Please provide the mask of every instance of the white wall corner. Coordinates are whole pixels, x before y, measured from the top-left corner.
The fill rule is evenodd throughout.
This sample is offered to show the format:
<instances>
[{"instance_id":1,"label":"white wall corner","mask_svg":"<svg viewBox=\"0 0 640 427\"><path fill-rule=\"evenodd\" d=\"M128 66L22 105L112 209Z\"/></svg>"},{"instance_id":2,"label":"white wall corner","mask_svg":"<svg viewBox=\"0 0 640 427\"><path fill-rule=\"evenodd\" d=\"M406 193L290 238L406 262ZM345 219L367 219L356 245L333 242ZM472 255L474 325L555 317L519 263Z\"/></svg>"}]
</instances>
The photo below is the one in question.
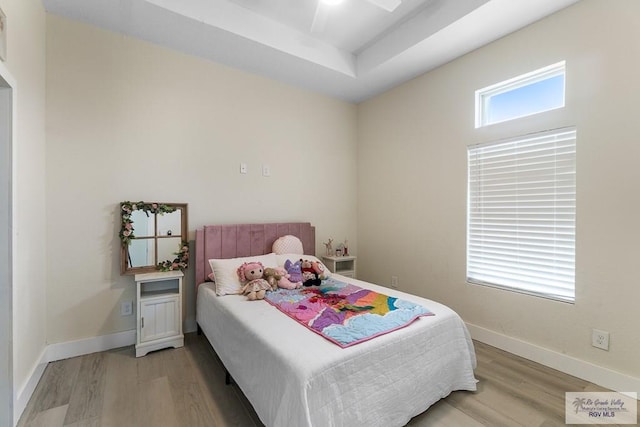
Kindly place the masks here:
<instances>
[{"instance_id":1,"label":"white wall corner","mask_svg":"<svg viewBox=\"0 0 640 427\"><path fill-rule=\"evenodd\" d=\"M511 337L493 331L470 323L466 324L473 339L535 362L604 387L621 393L628 392L640 392L640 378L634 377L569 356Z\"/></svg>"}]
</instances>

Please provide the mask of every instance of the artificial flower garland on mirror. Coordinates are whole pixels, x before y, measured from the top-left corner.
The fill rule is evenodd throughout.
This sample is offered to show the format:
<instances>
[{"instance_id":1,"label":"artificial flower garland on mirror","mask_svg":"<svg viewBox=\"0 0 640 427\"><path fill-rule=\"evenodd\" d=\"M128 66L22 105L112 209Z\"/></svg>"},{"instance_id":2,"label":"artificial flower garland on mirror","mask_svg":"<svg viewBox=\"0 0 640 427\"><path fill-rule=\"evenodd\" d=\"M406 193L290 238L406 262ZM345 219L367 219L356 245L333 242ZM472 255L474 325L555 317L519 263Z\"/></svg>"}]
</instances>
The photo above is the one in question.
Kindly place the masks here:
<instances>
[{"instance_id":1,"label":"artificial flower garland on mirror","mask_svg":"<svg viewBox=\"0 0 640 427\"><path fill-rule=\"evenodd\" d=\"M162 271L170 271L180 269L184 269L188 267L189 249L188 242L184 241L186 242L182 242L180 250L173 254L177 256L173 261L169 260L164 261L158 264L157 268Z\"/></svg>"},{"instance_id":2,"label":"artificial flower garland on mirror","mask_svg":"<svg viewBox=\"0 0 640 427\"><path fill-rule=\"evenodd\" d=\"M121 240L122 246L125 247L131 244L131 240L135 239L133 223L131 215L135 210L143 211L148 217L150 213L152 214L162 214L174 212L176 208L165 204L153 203L146 203L142 201L136 202L125 201L121 203L121 218L122 216L121 229L119 235ZM182 242L179 251L175 253L176 257L174 260L168 260L158 263L157 269L163 271L168 271L187 268L189 253L188 242Z\"/></svg>"}]
</instances>

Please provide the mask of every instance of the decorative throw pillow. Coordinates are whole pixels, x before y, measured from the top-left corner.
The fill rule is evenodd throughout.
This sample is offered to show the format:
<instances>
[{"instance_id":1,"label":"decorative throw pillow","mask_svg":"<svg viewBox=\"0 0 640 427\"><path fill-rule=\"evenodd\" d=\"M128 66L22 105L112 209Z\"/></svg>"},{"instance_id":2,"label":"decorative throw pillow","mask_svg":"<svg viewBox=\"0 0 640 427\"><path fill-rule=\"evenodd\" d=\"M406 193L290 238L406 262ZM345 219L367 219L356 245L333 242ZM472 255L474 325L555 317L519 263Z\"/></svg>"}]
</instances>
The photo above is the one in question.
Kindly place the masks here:
<instances>
[{"instance_id":1,"label":"decorative throw pillow","mask_svg":"<svg viewBox=\"0 0 640 427\"><path fill-rule=\"evenodd\" d=\"M301 255L304 252L302 243L298 237L291 235L287 235L281 237L276 240L272 246L272 249L275 254L290 254L292 253Z\"/></svg>"},{"instance_id":2,"label":"decorative throw pillow","mask_svg":"<svg viewBox=\"0 0 640 427\"><path fill-rule=\"evenodd\" d=\"M209 263L215 277L215 281L216 295L221 296L231 294L240 294L242 285L237 275L237 269L245 262L252 262L250 261L260 262L266 267L278 268L277 260L275 254L271 253L266 255L255 256L226 259L210 259Z\"/></svg>"}]
</instances>

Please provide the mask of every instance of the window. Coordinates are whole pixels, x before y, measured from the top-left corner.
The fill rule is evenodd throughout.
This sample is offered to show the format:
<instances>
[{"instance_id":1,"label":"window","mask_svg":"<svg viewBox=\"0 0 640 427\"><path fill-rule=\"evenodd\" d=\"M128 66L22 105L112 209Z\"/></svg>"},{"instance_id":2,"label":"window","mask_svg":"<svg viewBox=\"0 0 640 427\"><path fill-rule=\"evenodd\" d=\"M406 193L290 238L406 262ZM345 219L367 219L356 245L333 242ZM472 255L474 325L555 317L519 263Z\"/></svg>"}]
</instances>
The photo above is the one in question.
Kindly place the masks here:
<instances>
[{"instance_id":1,"label":"window","mask_svg":"<svg viewBox=\"0 0 640 427\"><path fill-rule=\"evenodd\" d=\"M564 107L565 103L565 61L558 63L476 91L476 128L538 113Z\"/></svg>"},{"instance_id":2,"label":"window","mask_svg":"<svg viewBox=\"0 0 640 427\"><path fill-rule=\"evenodd\" d=\"M575 296L575 282L576 152L576 128L565 128L492 143L475 145L468 148L468 211L467 280L471 283L493 286L573 303Z\"/></svg>"}]
</instances>

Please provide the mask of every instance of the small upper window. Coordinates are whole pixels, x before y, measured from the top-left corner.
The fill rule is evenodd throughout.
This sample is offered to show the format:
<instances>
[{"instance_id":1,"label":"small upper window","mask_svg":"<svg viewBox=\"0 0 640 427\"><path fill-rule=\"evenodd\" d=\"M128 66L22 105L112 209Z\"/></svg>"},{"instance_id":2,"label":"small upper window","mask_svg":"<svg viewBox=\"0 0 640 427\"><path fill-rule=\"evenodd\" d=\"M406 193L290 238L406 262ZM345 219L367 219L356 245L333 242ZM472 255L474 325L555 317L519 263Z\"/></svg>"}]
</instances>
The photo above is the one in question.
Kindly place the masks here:
<instances>
[{"instance_id":1,"label":"small upper window","mask_svg":"<svg viewBox=\"0 0 640 427\"><path fill-rule=\"evenodd\" d=\"M565 103L565 60L558 63L487 87L476 91L476 128L542 112L564 107Z\"/></svg>"}]
</instances>

